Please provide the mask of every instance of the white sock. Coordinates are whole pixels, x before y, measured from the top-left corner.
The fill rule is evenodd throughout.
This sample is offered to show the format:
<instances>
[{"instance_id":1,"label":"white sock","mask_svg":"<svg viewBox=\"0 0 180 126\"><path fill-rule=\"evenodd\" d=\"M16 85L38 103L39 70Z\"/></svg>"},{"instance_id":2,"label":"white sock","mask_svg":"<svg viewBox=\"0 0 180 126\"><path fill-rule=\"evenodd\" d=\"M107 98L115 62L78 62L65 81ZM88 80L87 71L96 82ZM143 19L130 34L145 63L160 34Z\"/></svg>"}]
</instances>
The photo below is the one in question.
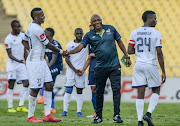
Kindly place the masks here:
<instances>
[{"instance_id":1,"label":"white sock","mask_svg":"<svg viewBox=\"0 0 180 126\"><path fill-rule=\"evenodd\" d=\"M83 95L81 94L77 94L77 112L81 112L83 104Z\"/></svg>"},{"instance_id":2,"label":"white sock","mask_svg":"<svg viewBox=\"0 0 180 126\"><path fill-rule=\"evenodd\" d=\"M7 96L8 108L12 108L13 106L13 89L9 89L8 87L7 92Z\"/></svg>"},{"instance_id":3,"label":"white sock","mask_svg":"<svg viewBox=\"0 0 180 126\"><path fill-rule=\"evenodd\" d=\"M20 95L20 99L19 106L23 106L24 104L24 102L27 96L28 88L26 87L22 87Z\"/></svg>"},{"instance_id":4,"label":"white sock","mask_svg":"<svg viewBox=\"0 0 180 126\"><path fill-rule=\"evenodd\" d=\"M45 116L49 115L51 110L52 96L52 91L48 91L44 90L44 107L45 113L44 114Z\"/></svg>"},{"instance_id":5,"label":"white sock","mask_svg":"<svg viewBox=\"0 0 180 126\"><path fill-rule=\"evenodd\" d=\"M143 117L144 103L144 99L136 99L136 108L138 119L138 121L142 121Z\"/></svg>"},{"instance_id":6,"label":"white sock","mask_svg":"<svg viewBox=\"0 0 180 126\"><path fill-rule=\"evenodd\" d=\"M37 98L30 95L29 96L29 107L28 118L33 117L31 116L35 116L34 115L36 104L36 100Z\"/></svg>"},{"instance_id":7,"label":"white sock","mask_svg":"<svg viewBox=\"0 0 180 126\"><path fill-rule=\"evenodd\" d=\"M153 93L150 99L150 102L148 107L148 111L146 112L152 113L154 110L157 104L159 99L159 95L157 93Z\"/></svg>"},{"instance_id":8,"label":"white sock","mask_svg":"<svg viewBox=\"0 0 180 126\"><path fill-rule=\"evenodd\" d=\"M63 111L66 111L67 113L69 104L71 98L71 94L65 92L63 102Z\"/></svg>"}]
</instances>

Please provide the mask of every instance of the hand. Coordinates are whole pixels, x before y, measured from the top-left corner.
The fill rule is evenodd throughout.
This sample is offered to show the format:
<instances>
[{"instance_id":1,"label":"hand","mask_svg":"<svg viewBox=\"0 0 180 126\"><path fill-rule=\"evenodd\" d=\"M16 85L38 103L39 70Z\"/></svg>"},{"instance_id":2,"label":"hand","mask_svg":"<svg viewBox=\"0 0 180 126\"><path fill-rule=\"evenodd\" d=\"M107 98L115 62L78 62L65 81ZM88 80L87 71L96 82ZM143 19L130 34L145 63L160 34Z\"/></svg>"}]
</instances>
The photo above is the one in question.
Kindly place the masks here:
<instances>
[{"instance_id":1,"label":"hand","mask_svg":"<svg viewBox=\"0 0 180 126\"><path fill-rule=\"evenodd\" d=\"M161 75L162 79L162 85L166 80L166 76L165 72L162 72L162 77Z\"/></svg>"},{"instance_id":2,"label":"hand","mask_svg":"<svg viewBox=\"0 0 180 126\"><path fill-rule=\"evenodd\" d=\"M81 70L77 69L74 70L74 71L77 75L82 76L83 75Z\"/></svg>"},{"instance_id":3,"label":"hand","mask_svg":"<svg viewBox=\"0 0 180 126\"><path fill-rule=\"evenodd\" d=\"M25 64L26 63L25 60L20 60L20 64L21 63Z\"/></svg>"},{"instance_id":4,"label":"hand","mask_svg":"<svg viewBox=\"0 0 180 126\"><path fill-rule=\"evenodd\" d=\"M69 55L70 54L66 51L63 51L62 56L64 57Z\"/></svg>"},{"instance_id":5,"label":"hand","mask_svg":"<svg viewBox=\"0 0 180 126\"><path fill-rule=\"evenodd\" d=\"M128 67L131 65L131 60L130 59L126 59L127 68Z\"/></svg>"},{"instance_id":6,"label":"hand","mask_svg":"<svg viewBox=\"0 0 180 126\"><path fill-rule=\"evenodd\" d=\"M84 70L79 70L79 74L77 75L82 76L84 74Z\"/></svg>"}]
</instances>

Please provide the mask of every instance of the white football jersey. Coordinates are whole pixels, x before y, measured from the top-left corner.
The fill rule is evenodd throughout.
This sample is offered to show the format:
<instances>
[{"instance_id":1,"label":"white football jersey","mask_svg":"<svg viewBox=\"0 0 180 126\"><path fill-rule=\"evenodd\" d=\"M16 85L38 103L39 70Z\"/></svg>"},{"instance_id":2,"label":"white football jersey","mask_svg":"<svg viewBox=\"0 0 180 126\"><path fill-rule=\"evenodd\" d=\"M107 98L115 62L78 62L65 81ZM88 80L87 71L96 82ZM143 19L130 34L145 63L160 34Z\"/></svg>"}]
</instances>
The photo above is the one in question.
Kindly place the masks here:
<instances>
[{"instance_id":1,"label":"white football jersey","mask_svg":"<svg viewBox=\"0 0 180 126\"><path fill-rule=\"evenodd\" d=\"M160 32L151 27L140 27L132 32L130 37L129 44L135 46L135 62L149 63L150 64L157 65L156 56L156 47L162 47L162 37Z\"/></svg>"},{"instance_id":2,"label":"white football jersey","mask_svg":"<svg viewBox=\"0 0 180 126\"><path fill-rule=\"evenodd\" d=\"M70 56L69 60L70 58L70 61L75 68L78 69L82 69L84 67L86 60L88 49L88 45L85 49L84 47L80 52L73 54L68 55ZM78 43L74 42L74 40L70 42L69 42L66 47L66 50L69 51L70 51L77 47L80 43Z\"/></svg>"},{"instance_id":3,"label":"white football jersey","mask_svg":"<svg viewBox=\"0 0 180 126\"><path fill-rule=\"evenodd\" d=\"M11 32L5 39L5 43L4 41L6 48L7 49L11 49L11 53L16 59L20 60L24 60L24 47L22 43L22 40L24 36L24 33L20 32L17 36L11 34ZM6 63L14 63L16 64L20 62L17 62L9 58L8 57L8 62Z\"/></svg>"},{"instance_id":4,"label":"white football jersey","mask_svg":"<svg viewBox=\"0 0 180 126\"><path fill-rule=\"evenodd\" d=\"M47 45L49 41L46 37L44 31L40 26L40 25L34 22L33 22L31 23L30 23L24 37L24 40L28 41L30 49L30 52L28 56L27 60L32 61L42 61L44 59L45 49L45 45Z\"/></svg>"}]
</instances>

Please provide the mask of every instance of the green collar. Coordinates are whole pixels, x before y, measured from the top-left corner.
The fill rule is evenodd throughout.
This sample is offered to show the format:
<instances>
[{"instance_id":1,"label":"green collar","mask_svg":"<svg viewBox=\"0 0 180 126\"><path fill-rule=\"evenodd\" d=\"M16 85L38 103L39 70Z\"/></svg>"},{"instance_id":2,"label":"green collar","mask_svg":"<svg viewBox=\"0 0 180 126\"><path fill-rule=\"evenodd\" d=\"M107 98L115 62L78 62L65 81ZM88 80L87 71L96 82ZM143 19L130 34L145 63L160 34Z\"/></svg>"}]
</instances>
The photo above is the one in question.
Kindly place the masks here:
<instances>
[{"instance_id":1,"label":"green collar","mask_svg":"<svg viewBox=\"0 0 180 126\"><path fill-rule=\"evenodd\" d=\"M103 28L102 33L103 34L101 34L97 32L95 33L98 35L100 35L101 39L105 31Z\"/></svg>"}]
</instances>

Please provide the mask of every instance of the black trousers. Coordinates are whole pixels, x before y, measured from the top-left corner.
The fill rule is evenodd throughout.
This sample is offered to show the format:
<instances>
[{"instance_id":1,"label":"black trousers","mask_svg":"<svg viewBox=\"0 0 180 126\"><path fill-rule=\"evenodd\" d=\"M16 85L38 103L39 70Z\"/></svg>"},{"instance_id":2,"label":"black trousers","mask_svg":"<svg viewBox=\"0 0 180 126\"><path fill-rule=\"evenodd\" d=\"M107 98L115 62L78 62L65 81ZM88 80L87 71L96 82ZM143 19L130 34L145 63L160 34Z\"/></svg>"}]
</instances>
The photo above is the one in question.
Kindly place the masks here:
<instances>
[{"instance_id":1,"label":"black trousers","mask_svg":"<svg viewBox=\"0 0 180 126\"><path fill-rule=\"evenodd\" d=\"M96 91L96 113L98 117L102 118L103 103L104 91L106 84L107 78L109 78L111 83L111 87L113 92L113 98L114 112L114 116L120 113L120 102L121 96L120 92L121 86L121 72L120 65L116 65L118 66L110 67L99 67L95 68L95 72L94 77L95 75Z\"/></svg>"}]
</instances>

